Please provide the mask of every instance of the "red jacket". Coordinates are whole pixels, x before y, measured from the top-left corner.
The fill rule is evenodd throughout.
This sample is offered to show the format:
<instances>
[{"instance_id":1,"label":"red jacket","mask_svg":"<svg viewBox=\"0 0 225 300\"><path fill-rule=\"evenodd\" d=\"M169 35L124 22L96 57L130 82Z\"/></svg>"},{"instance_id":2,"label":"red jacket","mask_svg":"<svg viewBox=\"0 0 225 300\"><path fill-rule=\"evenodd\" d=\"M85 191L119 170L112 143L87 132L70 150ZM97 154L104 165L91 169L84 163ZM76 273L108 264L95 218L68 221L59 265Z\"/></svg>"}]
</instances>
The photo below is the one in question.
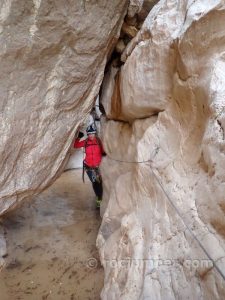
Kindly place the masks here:
<instances>
[{"instance_id":1,"label":"red jacket","mask_svg":"<svg viewBox=\"0 0 225 300\"><path fill-rule=\"evenodd\" d=\"M80 141L78 140L80 139L76 139L74 143L74 148L80 148L85 147L85 156L84 163L90 167L97 167L100 165L102 157L102 155L104 152L102 144L100 140L96 138L95 138L92 140L88 138L86 140Z\"/></svg>"}]
</instances>

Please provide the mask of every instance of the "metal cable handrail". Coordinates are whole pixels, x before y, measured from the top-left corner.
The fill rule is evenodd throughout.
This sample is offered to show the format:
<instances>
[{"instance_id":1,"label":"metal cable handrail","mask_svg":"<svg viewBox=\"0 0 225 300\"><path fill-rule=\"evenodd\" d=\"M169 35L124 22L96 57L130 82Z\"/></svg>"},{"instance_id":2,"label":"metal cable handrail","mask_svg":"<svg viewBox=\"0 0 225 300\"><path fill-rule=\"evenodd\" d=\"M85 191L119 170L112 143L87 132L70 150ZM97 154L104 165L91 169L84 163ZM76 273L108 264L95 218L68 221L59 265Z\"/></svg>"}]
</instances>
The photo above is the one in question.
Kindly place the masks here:
<instances>
[{"instance_id":1,"label":"metal cable handrail","mask_svg":"<svg viewBox=\"0 0 225 300\"><path fill-rule=\"evenodd\" d=\"M203 251L212 263L215 268L219 274L220 274L224 281L225 281L225 275L222 271L218 266L215 261L209 253L205 248L197 237L186 223L182 216L182 215L179 210L176 206L166 190L165 189L159 179L157 174L154 171L151 164L152 160L153 159L151 159L144 161L127 161L116 159L113 158L107 155L108 158L114 161L124 163L137 163L135 164L149 163L152 173L159 185L169 202L170 204L174 209L191 235Z\"/></svg>"}]
</instances>

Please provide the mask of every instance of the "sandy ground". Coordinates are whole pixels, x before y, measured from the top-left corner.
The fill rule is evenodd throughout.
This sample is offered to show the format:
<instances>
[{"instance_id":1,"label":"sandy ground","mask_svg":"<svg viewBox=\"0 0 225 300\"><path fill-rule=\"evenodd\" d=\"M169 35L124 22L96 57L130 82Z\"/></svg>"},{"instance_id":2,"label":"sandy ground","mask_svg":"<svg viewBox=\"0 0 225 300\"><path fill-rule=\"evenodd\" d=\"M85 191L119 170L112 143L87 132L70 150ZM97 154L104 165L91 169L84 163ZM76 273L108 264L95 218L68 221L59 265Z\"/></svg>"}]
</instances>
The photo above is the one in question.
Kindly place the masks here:
<instances>
[{"instance_id":1,"label":"sandy ground","mask_svg":"<svg viewBox=\"0 0 225 300\"><path fill-rule=\"evenodd\" d=\"M87 178L85 185L81 179L81 171L79 170L64 172L61 177L49 188L31 202L27 202L18 210L10 214L4 221L8 247L8 255L6 259L6 266L0 274L0 300L37 300L41 299L56 300L73 300L100 299L100 292L103 286L103 270L100 264L95 244L97 234L101 220L99 216L99 211L95 209L95 197L90 184Z\"/></svg>"}]
</instances>

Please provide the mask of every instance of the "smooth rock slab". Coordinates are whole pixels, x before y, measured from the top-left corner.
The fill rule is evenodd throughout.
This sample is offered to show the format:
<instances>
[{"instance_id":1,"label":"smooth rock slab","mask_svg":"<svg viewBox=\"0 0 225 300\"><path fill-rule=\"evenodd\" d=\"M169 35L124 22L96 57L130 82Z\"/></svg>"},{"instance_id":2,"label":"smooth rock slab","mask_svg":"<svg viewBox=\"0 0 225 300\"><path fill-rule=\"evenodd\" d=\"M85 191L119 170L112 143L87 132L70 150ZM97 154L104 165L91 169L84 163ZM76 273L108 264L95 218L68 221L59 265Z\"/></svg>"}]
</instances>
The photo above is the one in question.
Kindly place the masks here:
<instances>
[{"instance_id":1,"label":"smooth rock slab","mask_svg":"<svg viewBox=\"0 0 225 300\"><path fill-rule=\"evenodd\" d=\"M117 84L120 88L120 110L114 121L108 121L105 127L104 137L106 152L110 153L102 165L102 172L106 187L102 209L103 220L97 240L101 259L105 269L105 284L101 295L103 299L137 300L144 299L161 300L215 299L219 300L225 298L224 271L225 243L225 224L224 220L225 204L225 157L224 153L225 145L225 93L224 82L225 66L224 62L225 44L225 1L213 1L165 0L159 2L152 10L140 31L123 52L124 64L120 71L120 79ZM107 113L113 115L109 108L115 106L114 92L108 93ZM112 87L115 81L112 75L104 85ZM122 116L126 123L117 121L118 116ZM213 266L212 259L221 272Z\"/></svg>"},{"instance_id":2,"label":"smooth rock slab","mask_svg":"<svg viewBox=\"0 0 225 300\"><path fill-rule=\"evenodd\" d=\"M1 124L0 133L1 138L0 149L0 214L17 205L20 201L41 191L58 177L66 162L67 154L79 125L86 117L98 92L102 79L107 56L116 42L122 25L127 6L127 0L105 1L58 1L42 0L38 1L12 0L8 1L1 1L0 6L0 66L1 70L0 79L0 120Z\"/></svg>"}]
</instances>

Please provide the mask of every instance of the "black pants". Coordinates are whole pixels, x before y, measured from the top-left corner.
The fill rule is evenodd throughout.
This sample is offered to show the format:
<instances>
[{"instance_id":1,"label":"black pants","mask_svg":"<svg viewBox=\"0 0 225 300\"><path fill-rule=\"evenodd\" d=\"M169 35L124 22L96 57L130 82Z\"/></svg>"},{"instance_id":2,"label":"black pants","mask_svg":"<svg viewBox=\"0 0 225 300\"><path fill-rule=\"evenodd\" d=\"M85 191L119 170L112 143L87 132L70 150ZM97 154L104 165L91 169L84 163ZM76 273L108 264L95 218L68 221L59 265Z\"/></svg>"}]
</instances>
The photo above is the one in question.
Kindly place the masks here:
<instances>
[{"instance_id":1,"label":"black pants","mask_svg":"<svg viewBox=\"0 0 225 300\"><path fill-rule=\"evenodd\" d=\"M103 193L102 180L99 168L98 167L94 168L91 168L85 165L85 170L89 178L92 183L93 189L96 195L99 199L103 199L102 198Z\"/></svg>"}]
</instances>

